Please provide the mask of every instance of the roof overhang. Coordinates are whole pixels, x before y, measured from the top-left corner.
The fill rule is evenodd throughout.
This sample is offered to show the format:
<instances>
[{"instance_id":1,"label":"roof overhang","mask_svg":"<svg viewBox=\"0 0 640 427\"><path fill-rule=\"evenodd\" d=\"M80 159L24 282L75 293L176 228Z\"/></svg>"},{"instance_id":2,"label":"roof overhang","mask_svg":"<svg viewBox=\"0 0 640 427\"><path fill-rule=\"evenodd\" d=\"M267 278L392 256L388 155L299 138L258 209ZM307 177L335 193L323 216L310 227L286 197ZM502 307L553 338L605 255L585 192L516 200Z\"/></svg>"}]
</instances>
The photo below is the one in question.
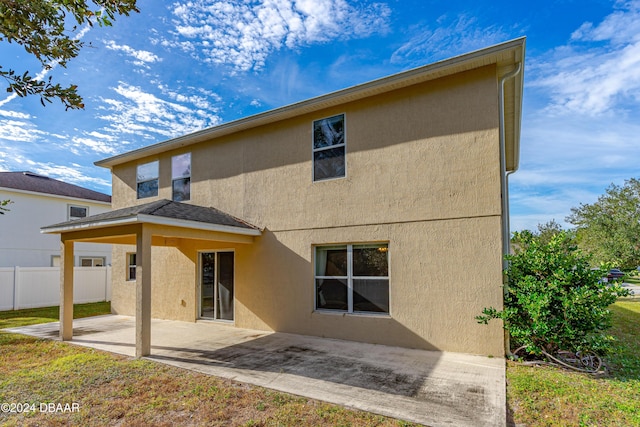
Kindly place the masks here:
<instances>
[{"instance_id":1,"label":"roof overhang","mask_svg":"<svg viewBox=\"0 0 640 427\"><path fill-rule=\"evenodd\" d=\"M247 228L216 224L211 224L188 220L169 218L143 214L138 214L128 217L93 221L75 224L66 224L58 226L41 227L41 233L46 234L60 234L79 231L91 230L122 226L136 224L148 224L189 229L193 230L208 231L249 236L259 236L262 234L259 229Z\"/></svg>"},{"instance_id":2,"label":"roof overhang","mask_svg":"<svg viewBox=\"0 0 640 427\"><path fill-rule=\"evenodd\" d=\"M240 219L213 208L161 199L141 205L137 205L94 215L84 218L51 225L41 228L41 233L50 234L59 234L62 241L78 241L102 243L115 243L136 244L136 236L148 231L154 238L157 245L166 244L177 239L245 243L252 243L255 237L263 235L260 229Z\"/></svg>"},{"instance_id":3,"label":"roof overhang","mask_svg":"<svg viewBox=\"0 0 640 427\"><path fill-rule=\"evenodd\" d=\"M524 68L525 44L526 37L522 37L486 48L362 84L230 122L108 158L94 163L98 166L109 168L122 164L205 141L313 112L436 79L490 65L495 65L498 71L498 78L514 69L520 62ZM507 171L517 171L519 160L520 127L524 73L523 69L516 77L505 83L505 134Z\"/></svg>"}]
</instances>

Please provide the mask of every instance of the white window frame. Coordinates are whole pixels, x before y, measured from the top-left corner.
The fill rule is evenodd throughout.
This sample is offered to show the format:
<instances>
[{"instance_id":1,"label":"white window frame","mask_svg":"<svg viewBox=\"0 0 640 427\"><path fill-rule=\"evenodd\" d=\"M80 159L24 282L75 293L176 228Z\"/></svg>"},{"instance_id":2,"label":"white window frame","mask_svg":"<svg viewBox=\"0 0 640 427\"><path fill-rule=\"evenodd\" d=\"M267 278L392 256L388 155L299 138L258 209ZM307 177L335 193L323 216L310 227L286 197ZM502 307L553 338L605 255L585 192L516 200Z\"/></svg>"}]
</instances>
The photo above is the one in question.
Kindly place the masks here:
<instances>
[{"instance_id":1,"label":"white window frame","mask_svg":"<svg viewBox=\"0 0 640 427\"><path fill-rule=\"evenodd\" d=\"M94 256L80 256L79 259L79 266L84 267L102 267L106 266L106 257ZM92 265L88 266L84 266L83 263L84 260L90 260ZM101 265L96 266L96 261L100 261L99 262Z\"/></svg>"},{"instance_id":2,"label":"white window frame","mask_svg":"<svg viewBox=\"0 0 640 427\"><path fill-rule=\"evenodd\" d=\"M313 246L314 292L314 310L319 312L362 315L391 316L391 295L390 266L391 264L389 246L389 242L362 242L360 243L322 244ZM353 306L353 279L376 280L387 280L388 284L388 289L389 307L387 312L363 311L354 311ZM369 245L367 244L386 245L387 257L387 276L354 276L353 271L353 247L356 246ZM347 280L347 310L319 308L317 298L317 279L326 279ZM318 249L334 246L346 246L347 254L347 276L323 276L317 275L317 253Z\"/></svg>"},{"instance_id":3,"label":"white window frame","mask_svg":"<svg viewBox=\"0 0 640 427\"><path fill-rule=\"evenodd\" d=\"M146 198L157 197L159 192L159 160L154 160L149 162L138 164L136 167L136 198L139 199ZM157 189L156 194L151 195L142 197L140 197L139 189L139 185L143 183L154 182L152 181L157 181ZM156 163L155 173L155 177L140 180L140 168L149 165Z\"/></svg>"},{"instance_id":4,"label":"white window frame","mask_svg":"<svg viewBox=\"0 0 640 427\"><path fill-rule=\"evenodd\" d=\"M312 168L312 182L324 182L339 179L343 179L347 177L347 151L346 147L347 135L347 117L345 112L319 119L313 120L311 126ZM331 149L339 148L344 147L344 175L320 179L316 179L315 172L315 153ZM324 147L315 148L315 126L317 122L333 118L338 116L342 116L343 124L344 142L340 144L332 145Z\"/></svg>"},{"instance_id":5,"label":"white window frame","mask_svg":"<svg viewBox=\"0 0 640 427\"><path fill-rule=\"evenodd\" d=\"M174 185L174 181L188 179L190 187L191 179L191 153L189 152L187 153L183 153L172 157L171 161L172 185L172 200L176 201ZM174 161L178 158L189 155L189 175L182 175L174 176ZM191 199L190 194L191 194L189 189L189 197L179 201L188 201Z\"/></svg>"},{"instance_id":6,"label":"white window frame","mask_svg":"<svg viewBox=\"0 0 640 427\"><path fill-rule=\"evenodd\" d=\"M136 279L136 269L137 263L136 265L137 260L135 259L136 255L136 252L127 252L126 255L126 266L127 264L126 279L128 281L135 281ZM133 264L131 263L132 259L133 256L133 261L135 261ZM133 270L133 276L131 273Z\"/></svg>"},{"instance_id":7,"label":"white window frame","mask_svg":"<svg viewBox=\"0 0 640 427\"><path fill-rule=\"evenodd\" d=\"M67 204L67 218L69 221L74 220L85 218L89 216L89 206L71 204ZM73 216L72 217L71 212L73 208L82 209L86 210L85 211L85 216L81 216L81 217L77 216Z\"/></svg>"}]
</instances>

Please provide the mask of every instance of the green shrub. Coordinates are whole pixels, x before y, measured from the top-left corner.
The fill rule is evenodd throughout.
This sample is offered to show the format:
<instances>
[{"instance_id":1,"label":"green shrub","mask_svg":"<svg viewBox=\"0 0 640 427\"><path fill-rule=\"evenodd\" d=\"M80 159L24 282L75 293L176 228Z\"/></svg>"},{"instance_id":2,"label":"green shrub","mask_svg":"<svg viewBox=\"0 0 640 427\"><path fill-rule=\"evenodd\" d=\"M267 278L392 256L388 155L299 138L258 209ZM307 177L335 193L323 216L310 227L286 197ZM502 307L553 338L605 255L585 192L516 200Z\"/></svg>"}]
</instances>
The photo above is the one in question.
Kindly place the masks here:
<instances>
[{"instance_id":1,"label":"green shrub","mask_svg":"<svg viewBox=\"0 0 640 427\"><path fill-rule=\"evenodd\" d=\"M600 280L606 273L605 269L591 269L590 258L579 251L568 232L560 231L545 243L530 232L525 231L514 236L518 243L517 253L506 257L510 264L507 271L508 281L508 291L505 296L504 310L499 311L492 307L483 309L483 315L475 317L479 323L486 323L492 319L502 319L511 337L513 348L524 346L528 352L538 354L544 351L552 354L560 350L591 352L602 354L609 350L612 338L606 334L611 322L611 313L608 308L619 296L625 296L628 292L617 283L604 283Z\"/></svg>"}]
</instances>

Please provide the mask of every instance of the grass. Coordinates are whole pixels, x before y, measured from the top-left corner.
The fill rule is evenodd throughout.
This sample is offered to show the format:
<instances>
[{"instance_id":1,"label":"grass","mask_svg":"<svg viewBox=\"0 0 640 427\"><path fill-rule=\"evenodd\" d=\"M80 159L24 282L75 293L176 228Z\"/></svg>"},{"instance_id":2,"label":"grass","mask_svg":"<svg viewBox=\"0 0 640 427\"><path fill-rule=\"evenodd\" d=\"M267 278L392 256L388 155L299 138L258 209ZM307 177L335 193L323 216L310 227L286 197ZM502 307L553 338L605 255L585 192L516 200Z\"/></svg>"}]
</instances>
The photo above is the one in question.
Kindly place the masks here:
<instances>
[{"instance_id":1,"label":"grass","mask_svg":"<svg viewBox=\"0 0 640 427\"><path fill-rule=\"evenodd\" d=\"M87 348L0 331L0 403L29 403L39 409L41 403L79 404L79 412L49 413L37 411L17 414L0 412L0 426L63 426L72 425L95 426L113 425L134 426L150 425L157 426L285 426L302 425L325 426L414 426L409 423L288 394L226 380L145 360L138 360ZM58 320L57 307L53 308L0 312L0 328L14 327ZM75 317L105 314L110 311L109 305L74 306Z\"/></svg>"},{"instance_id":2,"label":"grass","mask_svg":"<svg viewBox=\"0 0 640 427\"><path fill-rule=\"evenodd\" d=\"M30 402L79 403L80 411L76 413L60 413L0 414L0 426L59 425L146 425L279 426L302 425L327 426L408 426L412 424L309 399L225 380L144 360L136 360L95 350L0 331L0 402ZM507 400L513 424L531 426L640 426L640 300L622 300L611 306L614 316L611 332L617 339L615 350L606 360L609 370L606 376L596 377L549 367L529 367L507 362ZM57 320L57 307L11 312L0 312L0 328L12 327ZM109 305L104 303L76 306L73 312L76 317L109 313Z\"/></svg>"},{"instance_id":3,"label":"grass","mask_svg":"<svg viewBox=\"0 0 640 427\"><path fill-rule=\"evenodd\" d=\"M625 282L636 285L640 284L640 277L636 276L626 276L624 279Z\"/></svg>"},{"instance_id":4,"label":"grass","mask_svg":"<svg viewBox=\"0 0 640 427\"><path fill-rule=\"evenodd\" d=\"M49 307L19 310L13 311L0 311L0 329L19 327L42 323L54 322L59 320L59 306ZM97 302L99 303L77 304L74 305L74 318L80 318L108 314L110 313L110 302Z\"/></svg>"},{"instance_id":5,"label":"grass","mask_svg":"<svg viewBox=\"0 0 640 427\"><path fill-rule=\"evenodd\" d=\"M611 334L617 338L614 351L606 360L609 370L607 376L599 377L566 371L551 367L529 367L507 362L507 399L513 423L532 427L537 426L640 426L640 300L622 300L611 306L614 315Z\"/></svg>"}]
</instances>

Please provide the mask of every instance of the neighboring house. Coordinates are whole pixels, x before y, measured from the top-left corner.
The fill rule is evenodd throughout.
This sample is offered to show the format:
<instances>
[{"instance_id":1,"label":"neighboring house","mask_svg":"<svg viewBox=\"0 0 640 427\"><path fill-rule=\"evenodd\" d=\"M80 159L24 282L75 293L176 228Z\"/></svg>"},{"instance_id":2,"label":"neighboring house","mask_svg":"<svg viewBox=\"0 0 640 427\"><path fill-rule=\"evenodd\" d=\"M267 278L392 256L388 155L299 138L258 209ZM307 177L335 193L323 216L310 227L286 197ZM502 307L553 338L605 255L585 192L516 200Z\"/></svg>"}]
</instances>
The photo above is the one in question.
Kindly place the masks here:
<instances>
[{"instance_id":1,"label":"neighboring house","mask_svg":"<svg viewBox=\"0 0 640 427\"><path fill-rule=\"evenodd\" d=\"M39 228L52 223L79 219L111 210L111 196L30 172L0 172L0 200L10 199L12 203L6 206L9 210L0 216L0 267L47 267L60 265L60 240L58 236L42 234ZM77 244L74 264L78 266L104 266L111 264L111 248L105 245L93 244Z\"/></svg>"},{"instance_id":2,"label":"neighboring house","mask_svg":"<svg viewBox=\"0 0 640 427\"><path fill-rule=\"evenodd\" d=\"M525 42L522 38L132 151L95 163L112 171L114 212L46 227L45 232L61 234L65 256L74 254L72 242L91 241L123 244L113 248L112 312L136 316L136 355L150 354L150 317L191 321L202 319L227 322L235 326L415 348L502 356L505 348L501 324L479 325L474 318L485 307L503 307L503 257L509 243L507 175L518 168ZM61 338L71 340L73 275L65 262L62 286Z\"/></svg>"}]
</instances>

